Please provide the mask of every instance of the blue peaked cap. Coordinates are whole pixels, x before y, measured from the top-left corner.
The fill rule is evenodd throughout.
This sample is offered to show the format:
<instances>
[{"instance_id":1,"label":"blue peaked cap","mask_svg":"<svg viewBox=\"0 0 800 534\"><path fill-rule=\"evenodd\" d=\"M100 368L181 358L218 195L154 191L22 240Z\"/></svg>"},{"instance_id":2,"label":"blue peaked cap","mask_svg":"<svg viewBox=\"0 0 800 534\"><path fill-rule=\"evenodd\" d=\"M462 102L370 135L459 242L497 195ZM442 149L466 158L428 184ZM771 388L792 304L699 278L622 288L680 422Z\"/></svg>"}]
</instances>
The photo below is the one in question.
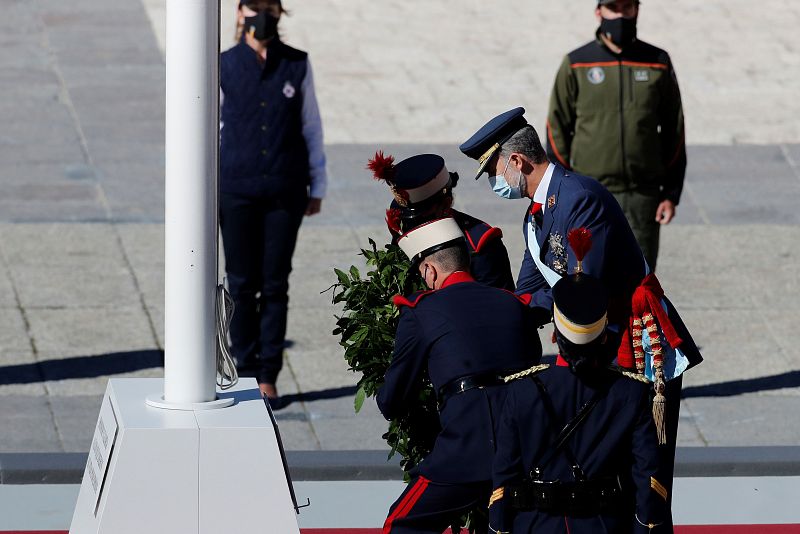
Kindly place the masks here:
<instances>
[{"instance_id":1,"label":"blue peaked cap","mask_svg":"<svg viewBox=\"0 0 800 534\"><path fill-rule=\"evenodd\" d=\"M492 157L501 146L518 131L529 123L524 117L525 109L522 107L518 107L501 114L490 120L466 141L460 145L459 149L467 156L480 162L476 177L477 181Z\"/></svg>"}]
</instances>

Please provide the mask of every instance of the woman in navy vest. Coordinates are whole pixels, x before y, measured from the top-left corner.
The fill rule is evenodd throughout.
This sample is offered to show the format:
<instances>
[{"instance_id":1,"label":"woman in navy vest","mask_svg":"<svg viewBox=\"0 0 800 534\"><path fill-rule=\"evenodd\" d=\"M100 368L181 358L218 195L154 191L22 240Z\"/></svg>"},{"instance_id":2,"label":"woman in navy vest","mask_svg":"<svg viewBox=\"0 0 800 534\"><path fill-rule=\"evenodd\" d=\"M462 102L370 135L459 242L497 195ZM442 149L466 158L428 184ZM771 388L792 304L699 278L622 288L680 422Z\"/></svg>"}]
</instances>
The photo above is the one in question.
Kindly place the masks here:
<instances>
[{"instance_id":1,"label":"woman in navy vest","mask_svg":"<svg viewBox=\"0 0 800 534\"><path fill-rule=\"evenodd\" d=\"M277 28L281 14L285 12L280 0L242 0L238 9L238 44L222 54L220 68L221 101L220 164L220 222L225 253L228 286L236 306L230 329L233 353L242 371L256 374L261 392L274 404L279 404L276 382L282 363L287 320L288 280L298 231L303 216L319 213L327 182L320 118L307 54L286 45L279 38Z\"/></svg>"}]
</instances>

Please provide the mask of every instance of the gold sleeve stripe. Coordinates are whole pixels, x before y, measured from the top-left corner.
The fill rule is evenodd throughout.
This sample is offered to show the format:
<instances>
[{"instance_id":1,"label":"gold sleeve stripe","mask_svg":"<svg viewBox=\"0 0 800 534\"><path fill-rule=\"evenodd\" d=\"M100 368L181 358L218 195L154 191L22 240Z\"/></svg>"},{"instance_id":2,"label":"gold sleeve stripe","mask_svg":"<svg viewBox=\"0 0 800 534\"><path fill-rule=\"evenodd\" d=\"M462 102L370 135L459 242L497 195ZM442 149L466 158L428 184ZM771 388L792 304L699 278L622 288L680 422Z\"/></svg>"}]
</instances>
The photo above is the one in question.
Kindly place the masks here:
<instances>
[{"instance_id":1,"label":"gold sleeve stripe","mask_svg":"<svg viewBox=\"0 0 800 534\"><path fill-rule=\"evenodd\" d=\"M504 496L504 489L505 488L501 487L495 490L492 494L489 501L489 506L491 507L496 501L501 500Z\"/></svg>"},{"instance_id":2,"label":"gold sleeve stripe","mask_svg":"<svg viewBox=\"0 0 800 534\"><path fill-rule=\"evenodd\" d=\"M658 481L652 477L650 479L651 484L651 488L657 493L666 501L668 497L668 492L666 488Z\"/></svg>"}]
</instances>

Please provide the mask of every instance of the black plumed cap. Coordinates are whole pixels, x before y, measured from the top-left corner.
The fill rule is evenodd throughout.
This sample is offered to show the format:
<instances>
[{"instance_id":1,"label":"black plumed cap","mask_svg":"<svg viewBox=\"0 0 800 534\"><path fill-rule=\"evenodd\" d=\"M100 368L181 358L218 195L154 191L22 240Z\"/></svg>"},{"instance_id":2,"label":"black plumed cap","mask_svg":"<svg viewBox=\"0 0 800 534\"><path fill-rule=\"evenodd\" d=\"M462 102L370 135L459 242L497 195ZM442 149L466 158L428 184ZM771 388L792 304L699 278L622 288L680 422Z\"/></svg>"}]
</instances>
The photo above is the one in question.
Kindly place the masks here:
<instances>
[{"instance_id":1,"label":"black plumed cap","mask_svg":"<svg viewBox=\"0 0 800 534\"><path fill-rule=\"evenodd\" d=\"M604 332L607 321L608 296L605 286L599 279L585 274L581 273L561 278L552 288L552 296L554 303L554 317L555 325L561 334L571 342L578 345L590 343Z\"/></svg>"}]
</instances>

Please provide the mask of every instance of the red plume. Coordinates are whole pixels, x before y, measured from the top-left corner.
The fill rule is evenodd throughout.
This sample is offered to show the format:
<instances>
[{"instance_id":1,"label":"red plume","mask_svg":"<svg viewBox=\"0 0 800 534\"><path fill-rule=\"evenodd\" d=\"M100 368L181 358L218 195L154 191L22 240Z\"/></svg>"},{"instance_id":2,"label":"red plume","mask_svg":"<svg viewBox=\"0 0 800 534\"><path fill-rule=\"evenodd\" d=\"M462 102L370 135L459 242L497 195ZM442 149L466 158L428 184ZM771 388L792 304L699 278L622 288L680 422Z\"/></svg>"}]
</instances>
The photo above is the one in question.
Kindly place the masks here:
<instances>
[{"instance_id":1,"label":"red plume","mask_svg":"<svg viewBox=\"0 0 800 534\"><path fill-rule=\"evenodd\" d=\"M581 263L592 246L591 231L585 227L580 227L569 230L567 234L567 239L575 255L577 262Z\"/></svg>"},{"instance_id":2,"label":"red plume","mask_svg":"<svg viewBox=\"0 0 800 534\"><path fill-rule=\"evenodd\" d=\"M401 212L400 210L395 208L396 209L386 209L386 220L387 226L392 233L398 236L402 236L403 233L401 227L401 217L400 219Z\"/></svg>"},{"instance_id":3,"label":"red plume","mask_svg":"<svg viewBox=\"0 0 800 534\"><path fill-rule=\"evenodd\" d=\"M367 169L371 170L375 179L384 181L391 182L394 176L394 157L390 155L384 156L383 151L377 151L374 158L368 161Z\"/></svg>"}]
</instances>

